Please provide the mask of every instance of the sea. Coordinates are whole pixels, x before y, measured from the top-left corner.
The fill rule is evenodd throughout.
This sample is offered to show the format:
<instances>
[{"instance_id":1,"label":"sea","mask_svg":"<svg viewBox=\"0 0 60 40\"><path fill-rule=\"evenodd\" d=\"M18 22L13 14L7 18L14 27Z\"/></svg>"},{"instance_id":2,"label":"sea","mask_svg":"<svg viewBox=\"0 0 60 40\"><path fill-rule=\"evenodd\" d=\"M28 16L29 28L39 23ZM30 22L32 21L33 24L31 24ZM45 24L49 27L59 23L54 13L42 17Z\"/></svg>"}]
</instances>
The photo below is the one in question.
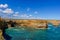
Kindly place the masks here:
<instances>
[{"instance_id":1,"label":"sea","mask_svg":"<svg viewBox=\"0 0 60 40\"><path fill-rule=\"evenodd\" d=\"M26 28L18 27L20 28L16 27L12 27L5 30L7 35L8 35L12 38L10 40L60 40L60 25L56 26L56 27L53 25L49 24L48 27L49 28L43 29L38 29L30 28ZM10 39L6 39L8 40Z\"/></svg>"}]
</instances>

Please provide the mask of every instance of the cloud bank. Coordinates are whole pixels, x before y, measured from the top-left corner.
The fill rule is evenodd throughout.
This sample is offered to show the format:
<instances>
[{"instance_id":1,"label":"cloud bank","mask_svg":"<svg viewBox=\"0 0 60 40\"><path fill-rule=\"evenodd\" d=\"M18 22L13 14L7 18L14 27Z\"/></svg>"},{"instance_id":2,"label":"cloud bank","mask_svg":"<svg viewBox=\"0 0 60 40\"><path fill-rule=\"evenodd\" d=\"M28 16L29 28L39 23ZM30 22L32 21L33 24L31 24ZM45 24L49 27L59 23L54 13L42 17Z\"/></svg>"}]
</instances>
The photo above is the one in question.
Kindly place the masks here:
<instances>
[{"instance_id":1,"label":"cloud bank","mask_svg":"<svg viewBox=\"0 0 60 40\"><path fill-rule=\"evenodd\" d=\"M18 11L14 11L13 9L9 8L9 5L7 4L0 4L0 14L5 14L2 16L6 17L5 16L9 18L13 18L20 19L41 19L39 17L35 17L31 14L23 13L25 14L23 14ZM30 10L30 8L27 8L26 11L29 12ZM37 10L36 12L35 10L34 14L38 14ZM9 15L8 16L8 14L9 14Z\"/></svg>"},{"instance_id":2,"label":"cloud bank","mask_svg":"<svg viewBox=\"0 0 60 40\"><path fill-rule=\"evenodd\" d=\"M0 8L7 8L8 6L8 4L0 4Z\"/></svg>"}]
</instances>

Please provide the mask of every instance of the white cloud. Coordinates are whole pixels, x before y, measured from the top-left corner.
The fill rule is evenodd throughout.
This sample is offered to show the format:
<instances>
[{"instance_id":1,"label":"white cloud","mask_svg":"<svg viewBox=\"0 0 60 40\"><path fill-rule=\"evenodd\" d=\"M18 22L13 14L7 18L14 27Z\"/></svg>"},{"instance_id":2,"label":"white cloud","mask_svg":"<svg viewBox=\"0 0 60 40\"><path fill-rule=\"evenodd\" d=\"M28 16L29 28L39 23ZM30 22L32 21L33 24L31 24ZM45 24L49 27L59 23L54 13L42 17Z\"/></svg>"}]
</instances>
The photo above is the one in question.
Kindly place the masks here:
<instances>
[{"instance_id":1,"label":"white cloud","mask_svg":"<svg viewBox=\"0 0 60 40\"><path fill-rule=\"evenodd\" d=\"M23 14L19 16L23 18L27 18L30 17L26 14Z\"/></svg>"},{"instance_id":2,"label":"white cloud","mask_svg":"<svg viewBox=\"0 0 60 40\"><path fill-rule=\"evenodd\" d=\"M19 12L14 12L16 13L12 15L16 17L19 16Z\"/></svg>"},{"instance_id":3,"label":"white cloud","mask_svg":"<svg viewBox=\"0 0 60 40\"><path fill-rule=\"evenodd\" d=\"M9 14L14 13L14 11L12 9L8 8L8 4L0 4L0 13L4 13Z\"/></svg>"},{"instance_id":4,"label":"white cloud","mask_svg":"<svg viewBox=\"0 0 60 40\"><path fill-rule=\"evenodd\" d=\"M2 17L8 17L9 18L14 17L18 18L19 16L19 12L17 12L13 10L10 8L9 9L7 4L0 4L0 15L3 14L4 16ZM9 16L10 14L11 16ZM5 16L5 14L6 14L6 15ZM13 15L11 15L11 14L12 14Z\"/></svg>"},{"instance_id":5,"label":"white cloud","mask_svg":"<svg viewBox=\"0 0 60 40\"><path fill-rule=\"evenodd\" d=\"M17 14L12 15L15 17L19 15Z\"/></svg>"},{"instance_id":6,"label":"white cloud","mask_svg":"<svg viewBox=\"0 0 60 40\"><path fill-rule=\"evenodd\" d=\"M10 15L14 18L18 18L23 19L39 19L39 17L34 17L34 16L30 14L31 15L23 14L19 15L19 12L15 12L15 11L7 7L9 6L6 4L0 4L0 13L6 13L7 15L4 16L9 17L10 17L8 14L12 14L13 12L13 15ZM27 12L30 11L30 8L27 8L26 10ZM38 12L36 11L33 13L38 14Z\"/></svg>"},{"instance_id":7,"label":"white cloud","mask_svg":"<svg viewBox=\"0 0 60 40\"><path fill-rule=\"evenodd\" d=\"M30 11L30 8L27 8L27 11Z\"/></svg>"},{"instance_id":8,"label":"white cloud","mask_svg":"<svg viewBox=\"0 0 60 40\"><path fill-rule=\"evenodd\" d=\"M19 14L19 12L15 12L15 14Z\"/></svg>"},{"instance_id":9,"label":"white cloud","mask_svg":"<svg viewBox=\"0 0 60 40\"><path fill-rule=\"evenodd\" d=\"M30 15L25 14L17 15L19 14L15 14L14 13L13 18L24 19L42 19L40 17L36 17L30 14Z\"/></svg>"},{"instance_id":10,"label":"white cloud","mask_svg":"<svg viewBox=\"0 0 60 40\"><path fill-rule=\"evenodd\" d=\"M23 14L21 16L20 14L20 19L41 19L38 17L34 17L34 16L30 14L31 15Z\"/></svg>"},{"instance_id":11,"label":"white cloud","mask_svg":"<svg viewBox=\"0 0 60 40\"><path fill-rule=\"evenodd\" d=\"M38 14L38 12L36 11L33 13Z\"/></svg>"},{"instance_id":12,"label":"white cloud","mask_svg":"<svg viewBox=\"0 0 60 40\"><path fill-rule=\"evenodd\" d=\"M31 13L29 16L30 17L32 17Z\"/></svg>"},{"instance_id":13,"label":"white cloud","mask_svg":"<svg viewBox=\"0 0 60 40\"><path fill-rule=\"evenodd\" d=\"M3 10L3 13L11 14L15 12L11 9L7 8L8 9Z\"/></svg>"},{"instance_id":14,"label":"white cloud","mask_svg":"<svg viewBox=\"0 0 60 40\"><path fill-rule=\"evenodd\" d=\"M7 8L9 6L6 4L0 4L0 8Z\"/></svg>"},{"instance_id":15,"label":"white cloud","mask_svg":"<svg viewBox=\"0 0 60 40\"><path fill-rule=\"evenodd\" d=\"M30 15L25 14L21 14L23 15L19 15L23 18L28 18L32 17L31 13Z\"/></svg>"},{"instance_id":16,"label":"white cloud","mask_svg":"<svg viewBox=\"0 0 60 40\"><path fill-rule=\"evenodd\" d=\"M0 9L0 13L4 10Z\"/></svg>"}]
</instances>

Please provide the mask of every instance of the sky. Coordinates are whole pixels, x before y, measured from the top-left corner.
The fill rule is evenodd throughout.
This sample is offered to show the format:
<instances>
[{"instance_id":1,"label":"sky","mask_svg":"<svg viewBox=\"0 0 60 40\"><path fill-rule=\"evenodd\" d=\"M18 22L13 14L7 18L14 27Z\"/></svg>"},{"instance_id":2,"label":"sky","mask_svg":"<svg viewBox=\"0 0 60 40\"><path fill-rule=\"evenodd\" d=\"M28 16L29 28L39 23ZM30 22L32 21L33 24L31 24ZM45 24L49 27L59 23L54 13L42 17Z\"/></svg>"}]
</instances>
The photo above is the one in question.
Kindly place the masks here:
<instances>
[{"instance_id":1,"label":"sky","mask_svg":"<svg viewBox=\"0 0 60 40\"><path fill-rule=\"evenodd\" d=\"M60 20L60 1L58 0L0 0L0 15L2 18L6 18L17 19L53 19Z\"/></svg>"}]
</instances>

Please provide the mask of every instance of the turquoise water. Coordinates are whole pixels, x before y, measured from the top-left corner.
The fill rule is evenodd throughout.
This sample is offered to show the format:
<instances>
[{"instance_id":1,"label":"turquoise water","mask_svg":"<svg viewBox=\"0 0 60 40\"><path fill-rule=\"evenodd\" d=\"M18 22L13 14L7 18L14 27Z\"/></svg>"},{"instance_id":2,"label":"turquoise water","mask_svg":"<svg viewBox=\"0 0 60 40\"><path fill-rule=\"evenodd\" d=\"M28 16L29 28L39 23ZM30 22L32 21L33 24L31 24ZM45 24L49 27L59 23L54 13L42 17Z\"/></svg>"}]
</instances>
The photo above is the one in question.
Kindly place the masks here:
<instances>
[{"instance_id":1,"label":"turquoise water","mask_svg":"<svg viewBox=\"0 0 60 40\"><path fill-rule=\"evenodd\" d=\"M12 28L6 29L6 34L7 34L13 38L10 40L60 40L60 27L55 27L51 25L46 29L37 29L25 28Z\"/></svg>"}]
</instances>

